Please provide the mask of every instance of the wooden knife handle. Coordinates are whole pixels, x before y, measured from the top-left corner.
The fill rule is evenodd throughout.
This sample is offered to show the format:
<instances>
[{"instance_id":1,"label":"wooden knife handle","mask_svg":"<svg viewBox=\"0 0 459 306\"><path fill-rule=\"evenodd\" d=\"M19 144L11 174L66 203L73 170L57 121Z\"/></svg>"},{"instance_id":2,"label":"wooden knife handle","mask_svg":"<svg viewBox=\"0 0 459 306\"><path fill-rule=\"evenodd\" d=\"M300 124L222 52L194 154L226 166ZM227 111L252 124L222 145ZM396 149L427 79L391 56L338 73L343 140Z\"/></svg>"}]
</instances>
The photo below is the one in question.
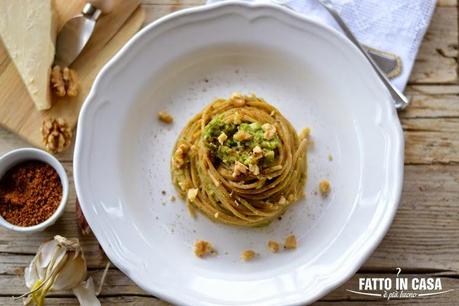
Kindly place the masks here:
<instances>
[{"instance_id":1,"label":"wooden knife handle","mask_svg":"<svg viewBox=\"0 0 459 306\"><path fill-rule=\"evenodd\" d=\"M120 0L88 0L89 4L90 3L97 8L101 10L103 14L107 14L111 12L115 6L116 6L122 1Z\"/></svg>"}]
</instances>

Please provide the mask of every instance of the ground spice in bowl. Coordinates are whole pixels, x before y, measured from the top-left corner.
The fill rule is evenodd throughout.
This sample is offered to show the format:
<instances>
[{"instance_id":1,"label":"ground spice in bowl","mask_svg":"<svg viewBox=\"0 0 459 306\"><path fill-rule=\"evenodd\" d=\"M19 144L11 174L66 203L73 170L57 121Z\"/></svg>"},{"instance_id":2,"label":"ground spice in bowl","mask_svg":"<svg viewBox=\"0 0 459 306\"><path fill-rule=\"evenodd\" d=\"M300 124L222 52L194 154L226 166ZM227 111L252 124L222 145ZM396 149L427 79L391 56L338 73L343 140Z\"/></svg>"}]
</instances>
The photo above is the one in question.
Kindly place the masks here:
<instances>
[{"instance_id":1,"label":"ground spice in bowl","mask_svg":"<svg viewBox=\"0 0 459 306\"><path fill-rule=\"evenodd\" d=\"M41 161L33 160L29 160L18 164L8 170L0 180L0 215L9 223L20 226L27 227L39 224L51 217L58 207L62 198L62 185L59 175L53 167Z\"/></svg>"}]
</instances>

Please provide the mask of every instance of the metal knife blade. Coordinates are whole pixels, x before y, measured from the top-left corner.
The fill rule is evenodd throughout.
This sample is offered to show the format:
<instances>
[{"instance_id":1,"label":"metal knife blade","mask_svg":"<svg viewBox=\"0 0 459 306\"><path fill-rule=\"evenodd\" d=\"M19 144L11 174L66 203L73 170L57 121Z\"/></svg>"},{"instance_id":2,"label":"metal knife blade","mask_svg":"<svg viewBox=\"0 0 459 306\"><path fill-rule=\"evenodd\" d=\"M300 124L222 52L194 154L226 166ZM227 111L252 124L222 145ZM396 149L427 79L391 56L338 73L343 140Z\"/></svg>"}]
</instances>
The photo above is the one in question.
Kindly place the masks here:
<instances>
[{"instance_id":1,"label":"metal knife blade","mask_svg":"<svg viewBox=\"0 0 459 306\"><path fill-rule=\"evenodd\" d=\"M96 22L101 14L101 10L100 10L88 2L84 7L81 14L70 19L63 27L59 33L56 40L56 48L54 64L63 67L67 67L71 65L84 48L93 33Z\"/></svg>"}]
</instances>

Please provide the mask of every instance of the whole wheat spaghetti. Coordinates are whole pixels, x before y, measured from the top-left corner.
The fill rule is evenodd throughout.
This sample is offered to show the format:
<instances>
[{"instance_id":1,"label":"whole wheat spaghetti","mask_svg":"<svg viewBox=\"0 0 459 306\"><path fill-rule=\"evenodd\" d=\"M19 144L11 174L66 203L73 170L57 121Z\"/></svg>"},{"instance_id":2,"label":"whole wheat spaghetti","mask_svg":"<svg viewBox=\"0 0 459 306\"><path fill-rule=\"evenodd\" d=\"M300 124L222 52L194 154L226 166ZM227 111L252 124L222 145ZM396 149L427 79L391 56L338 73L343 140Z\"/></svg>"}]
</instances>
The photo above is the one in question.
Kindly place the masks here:
<instances>
[{"instance_id":1,"label":"whole wheat spaghetti","mask_svg":"<svg viewBox=\"0 0 459 306\"><path fill-rule=\"evenodd\" d=\"M307 158L306 153L309 134L309 129L304 129L299 136L287 119L274 107L254 95L246 96L234 94L230 99L218 99L206 107L189 122L180 134L174 148L171 165L173 182L181 196L186 199L188 207L192 213L197 209L213 220L221 223L249 227L266 225L285 211L290 205L303 196L307 167Z\"/></svg>"}]
</instances>

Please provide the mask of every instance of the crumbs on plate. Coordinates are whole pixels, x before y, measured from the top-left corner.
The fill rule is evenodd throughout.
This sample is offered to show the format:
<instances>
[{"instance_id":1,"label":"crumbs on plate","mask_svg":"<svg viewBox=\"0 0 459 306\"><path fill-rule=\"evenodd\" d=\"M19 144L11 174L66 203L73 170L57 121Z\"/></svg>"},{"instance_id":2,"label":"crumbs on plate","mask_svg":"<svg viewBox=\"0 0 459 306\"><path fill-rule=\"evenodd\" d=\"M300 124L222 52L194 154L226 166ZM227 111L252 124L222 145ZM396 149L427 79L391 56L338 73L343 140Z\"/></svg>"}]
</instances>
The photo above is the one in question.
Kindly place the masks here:
<instances>
[{"instance_id":1,"label":"crumbs on plate","mask_svg":"<svg viewBox=\"0 0 459 306\"><path fill-rule=\"evenodd\" d=\"M244 251L243 251L241 255L241 259L244 261L250 261L254 259L257 254L252 250L246 250Z\"/></svg>"},{"instance_id":2,"label":"crumbs on plate","mask_svg":"<svg viewBox=\"0 0 459 306\"><path fill-rule=\"evenodd\" d=\"M202 240L197 240L194 245L194 252L197 257L202 258L212 255L216 255L216 251L213 246L209 242Z\"/></svg>"},{"instance_id":3,"label":"crumbs on plate","mask_svg":"<svg viewBox=\"0 0 459 306\"><path fill-rule=\"evenodd\" d=\"M325 179L321 181L320 180L319 186L319 190L322 197L327 197L331 190L331 185L329 181Z\"/></svg>"},{"instance_id":4,"label":"crumbs on plate","mask_svg":"<svg viewBox=\"0 0 459 306\"><path fill-rule=\"evenodd\" d=\"M214 255L218 254L210 242L203 240L197 240L194 244L194 252L196 256L200 258L204 258L208 256ZM287 236L285 240L284 247L285 250L292 250L297 248L297 241L295 235L291 234L291 235ZM256 257L260 255L253 250L247 249L242 252L240 256L241 260L245 262L252 261ZM278 253L281 249L281 244L274 240L269 240L267 244L268 249L273 253ZM225 254L229 254L226 251Z\"/></svg>"},{"instance_id":5,"label":"crumbs on plate","mask_svg":"<svg viewBox=\"0 0 459 306\"><path fill-rule=\"evenodd\" d=\"M295 235L292 234L292 235L287 236L286 240L285 241L284 248L287 249L296 249L297 247L297 241Z\"/></svg>"},{"instance_id":6,"label":"crumbs on plate","mask_svg":"<svg viewBox=\"0 0 459 306\"><path fill-rule=\"evenodd\" d=\"M267 245L269 249L272 253L276 253L279 252L280 246L278 242L273 240L269 240L267 244Z\"/></svg>"},{"instance_id":7,"label":"crumbs on plate","mask_svg":"<svg viewBox=\"0 0 459 306\"><path fill-rule=\"evenodd\" d=\"M173 122L173 118L168 112L164 111L160 111L159 113L158 111L158 116L159 120L167 124L171 124Z\"/></svg>"}]
</instances>

